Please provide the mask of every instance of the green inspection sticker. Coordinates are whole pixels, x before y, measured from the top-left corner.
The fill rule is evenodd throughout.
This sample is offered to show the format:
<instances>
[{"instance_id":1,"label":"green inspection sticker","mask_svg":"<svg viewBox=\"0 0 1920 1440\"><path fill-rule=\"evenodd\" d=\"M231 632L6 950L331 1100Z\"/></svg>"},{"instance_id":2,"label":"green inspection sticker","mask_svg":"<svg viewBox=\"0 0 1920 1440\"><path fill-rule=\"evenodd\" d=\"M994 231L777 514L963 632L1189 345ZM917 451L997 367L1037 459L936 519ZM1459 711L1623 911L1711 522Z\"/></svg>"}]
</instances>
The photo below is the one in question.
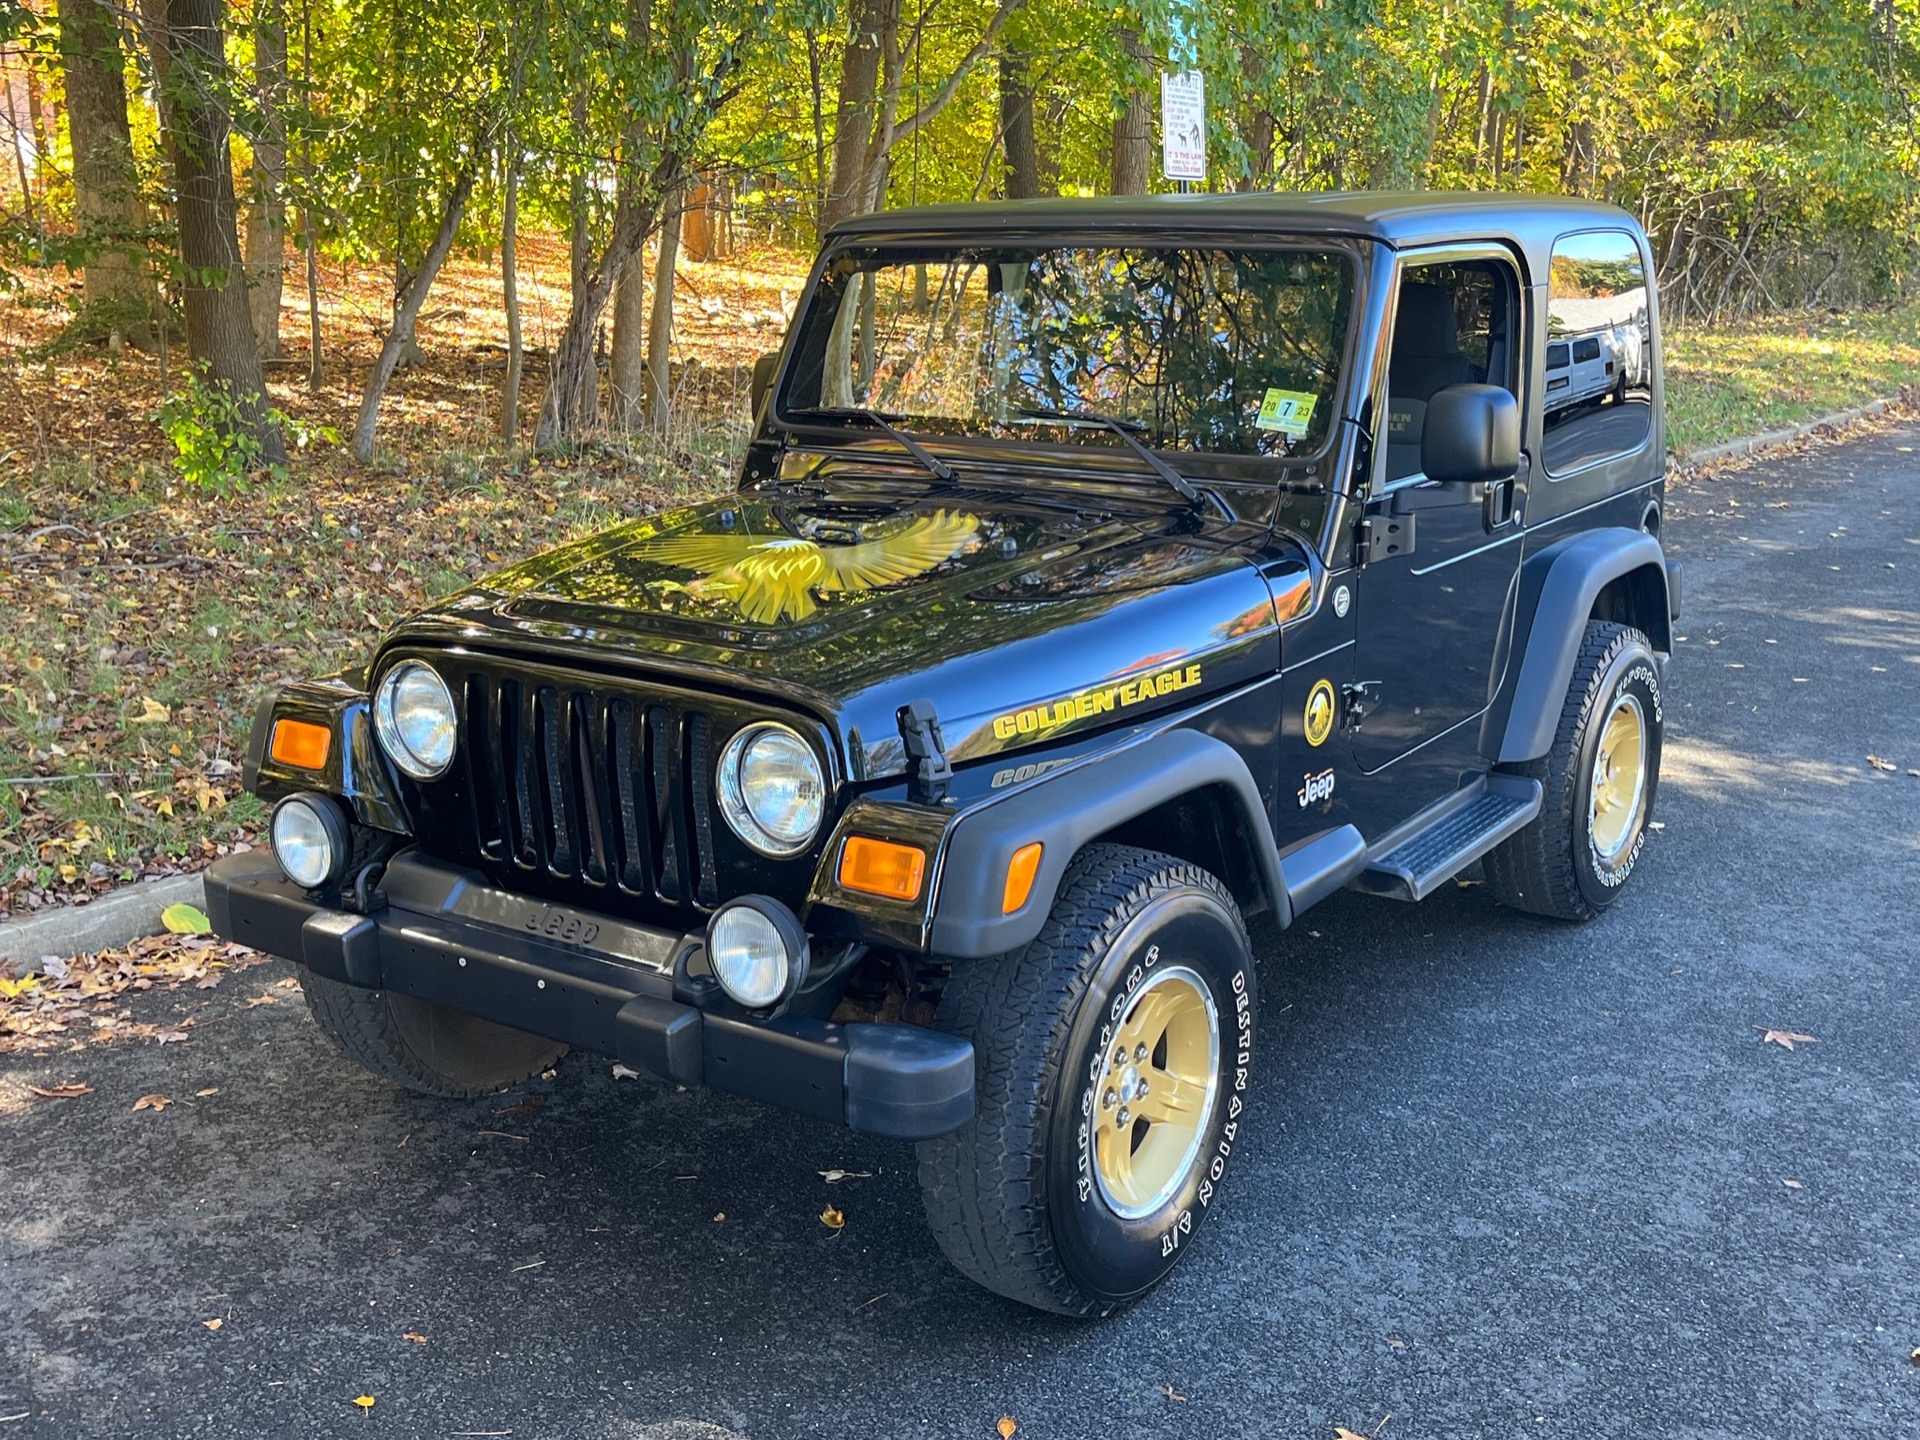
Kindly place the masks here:
<instances>
[{"instance_id":1,"label":"green inspection sticker","mask_svg":"<svg viewBox=\"0 0 1920 1440\"><path fill-rule=\"evenodd\" d=\"M1317 403L1317 397L1309 393L1270 388L1265 391L1265 396L1255 422L1257 428L1275 430L1296 438L1306 435L1312 414Z\"/></svg>"}]
</instances>

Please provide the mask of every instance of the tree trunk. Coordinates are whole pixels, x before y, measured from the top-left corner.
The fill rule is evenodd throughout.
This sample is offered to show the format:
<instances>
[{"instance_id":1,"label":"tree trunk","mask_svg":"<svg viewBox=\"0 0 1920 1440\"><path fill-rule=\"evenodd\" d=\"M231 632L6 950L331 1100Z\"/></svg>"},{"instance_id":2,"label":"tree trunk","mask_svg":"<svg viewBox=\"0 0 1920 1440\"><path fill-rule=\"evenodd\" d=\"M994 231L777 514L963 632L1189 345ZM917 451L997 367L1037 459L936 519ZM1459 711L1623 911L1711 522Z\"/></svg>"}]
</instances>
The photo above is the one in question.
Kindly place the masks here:
<instances>
[{"instance_id":1,"label":"tree trunk","mask_svg":"<svg viewBox=\"0 0 1920 1440\"><path fill-rule=\"evenodd\" d=\"M429 291L452 246L477 177L477 169L472 163L459 175L449 195L437 229L418 270L411 275L396 300L394 319L365 387L352 441L352 453L363 464L371 460L380 402L402 354L413 341L415 321Z\"/></svg>"},{"instance_id":2,"label":"tree trunk","mask_svg":"<svg viewBox=\"0 0 1920 1440\"><path fill-rule=\"evenodd\" d=\"M306 286L308 306L310 355L308 380L310 393L319 394L323 379L323 356L318 281L317 248L313 211L315 179L311 127L303 127L303 169L308 192L301 206ZM311 0L303 0L302 31L303 63L303 79L310 88L313 74L311 44Z\"/></svg>"},{"instance_id":3,"label":"tree trunk","mask_svg":"<svg viewBox=\"0 0 1920 1440\"><path fill-rule=\"evenodd\" d=\"M670 362L675 276L686 190L669 193L664 202L650 313L646 337L646 405L648 426L656 433L665 434L672 402Z\"/></svg>"},{"instance_id":4,"label":"tree trunk","mask_svg":"<svg viewBox=\"0 0 1920 1440\"><path fill-rule=\"evenodd\" d=\"M589 188L585 168L576 164L569 178L569 216L570 308L577 312L582 305L593 260ZM585 364L572 377L578 390L571 403L572 413L580 417L582 425L591 425L597 417L597 367L594 360L593 331L590 327ZM589 99L584 79L575 84L571 98L571 116L575 135L584 137L588 132Z\"/></svg>"},{"instance_id":5,"label":"tree trunk","mask_svg":"<svg viewBox=\"0 0 1920 1440\"><path fill-rule=\"evenodd\" d=\"M1002 51L999 62L999 108L1005 160L1005 197L1009 199L1036 198L1042 193L1034 123L1034 90L1030 75L1030 56L1010 46Z\"/></svg>"},{"instance_id":6,"label":"tree trunk","mask_svg":"<svg viewBox=\"0 0 1920 1440\"><path fill-rule=\"evenodd\" d=\"M867 183L867 152L873 132L881 60L879 32L887 20L891 0L851 0L851 31L843 53L830 174L820 227L822 235L840 220L864 211L863 199L870 188Z\"/></svg>"},{"instance_id":7,"label":"tree trunk","mask_svg":"<svg viewBox=\"0 0 1920 1440\"><path fill-rule=\"evenodd\" d=\"M253 188L246 229L246 261L249 278L251 315L262 360L278 359L281 355L280 318L285 266L286 228L286 135L284 105L287 92L287 39L284 0L263 0L255 22L255 88L260 111L260 130L253 138Z\"/></svg>"},{"instance_id":8,"label":"tree trunk","mask_svg":"<svg viewBox=\"0 0 1920 1440\"><path fill-rule=\"evenodd\" d=\"M645 351L643 346L645 306L645 264L643 252L636 252L620 271L615 293L609 383L612 427L623 432L640 429L645 422Z\"/></svg>"},{"instance_id":9,"label":"tree trunk","mask_svg":"<svg viewBox=\"0 0 1920 1440\"><path fill-rule=\"evenodd\" d=\"M503 382L501 431L503 439L510 445L517 440L524 357L524 350L517 280L517 227L520 160L517 138L509 133L506 143L507 149L504 183L501 259L504 309L507 329L507 360Z\"/></svg>"},{"instance_id":10,"label":"tree trunk","mask_svg":"<svg viewBox=\"0 0 1920 1440\"><path fill-rule=\"evenodd\" d=\"M617 275L640 249L653 223L654 211L651 206L625 202L617 208L613 232L598 264L592 267L571 308L557 344L536 429L535 448L546 450L575 434L593 417L579 410L583 368L590 379L594 362L593 336ZM678 163L670 158L655 174L652 192L657 194L660 180L678 175Z\"/></svg>"},{"instance_id":11,"label":"tree trunk","mask_svg":"<svg viewBox=\"0 0 1920 1440\"><path fill-rule=\"evenodd\" d=\"M1243 78L1249 92L1248 104L1240 119L1241 134L1248 152L1247 168L1236 189L1263 192L1272 188L1275 166L1275 148L1278 128L1277 119L1270 106L1270 97L1260 94L1260 83L1264 70L1263 56L1255 46L1242 46L1241 65Z\"/></svg>"},{"instance_id":12,"label":"tree trunk","mask_svg":"<svg viewBox=\"0 0 1920 1440\"><path fill-rule=\"evenodd\" d=\"M4 89L9 127L11 134L24 215L28 225L37 229L39 225L32 176L27 157L29 145L26 128L21 125L12 84L4 84L0 89ZM40 161L36 156L35 167Z\"/></svg>"},{"instance_id":13,"label":"tree trunk","mask_svg":"<svg viewBox=\"0 0 1920 1440\"><path fill-rule=\"evenodd\" d=\"M124 58L118 19L102 0L61 0L59 7L59 46L64 71L76 209L82 239L87 247L83 286L84 303L98 312L111 334L148 335L158 304L157 288L147 269L143 233L148 218L139 192L128 116Z\"/></svg>"},{"instance_id":14,"label":"tree trunk","mask_svg":"<svg viewBox=\"0 0 1920 1440\"><path fill-rule=\"evenodd\" d=\"M265 464L285 464L285 443L269 412L261 363L250 317L237 229L237 205L229 149L230 118L224 104L224 39L221 29L222 0L147 0L160 23L150 29L174 174L182 277L181 292L189 356L204 367L207 381L230 394L240 410L241 421L257 438Z\"/></svg>"},{"instance_id":15,"label":"tree trunk","mask_svg":"<svg viewBox=\"0 0 1920 1440\"><path fill-rule=\"evenodd\" d=\"M1110 181L1111 193L1117 195L1145 194L1149 190L1151 171L1151 116L1147 96L1138 88L1129 88L1122 109L1113 124ZM1122 48L1136 62L1150 65L1151 58L1137 32L1125 29L1120 34Z\"/></svg>"}]
</instances>

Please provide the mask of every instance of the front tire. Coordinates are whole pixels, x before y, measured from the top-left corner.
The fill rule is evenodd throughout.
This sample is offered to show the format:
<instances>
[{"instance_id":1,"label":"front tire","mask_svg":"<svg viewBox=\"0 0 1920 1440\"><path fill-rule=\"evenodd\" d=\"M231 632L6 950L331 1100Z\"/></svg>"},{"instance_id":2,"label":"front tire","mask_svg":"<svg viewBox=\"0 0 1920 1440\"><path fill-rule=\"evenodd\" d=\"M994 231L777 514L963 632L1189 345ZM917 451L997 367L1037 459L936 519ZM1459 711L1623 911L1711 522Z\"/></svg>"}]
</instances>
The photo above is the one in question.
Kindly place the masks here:
<instances>
[{"instance_id":1,"label":"front tire","mask_svg":"<svg viewBox=\"0 0 1920 1440\"><path fill-rule=\"evenodd\" d=\"M1553 746L1547 757L1518 771L1541 780L1545 793L1541 813L1531 824L1487 855L1483 868L1488 889L1503 903L1531 913L1573 921L1590 920L1615 901L1638 864L1651 818L1661 759L1664 713L1658 665L1650 643L1642 631L1614 622L1589 621Z\"/></svg>"},{"instance_id":2,"label":"front tire","mask_svg":"<svg viewBox=\"0 0 1920 1440\"><path fill-rule=\"evenodd\" d=\"M447 1098L473 1098L500 1092L555 1063L566 1052L567 1046L411 996L346 985L300 968L299 979L314 1020L344 1056L380 1077L421 1094Z\"/></svg>"},{"instance_id":3,"label":"front tire","mask_svg":"<svg viewBox=\"0 0 1920 1440\"><path fill-rule=\"evenodd\" d=\"M1104 1316L1141 1297L1169 1273L1212 1207L1243 1122L1256 1008L1255 977L1244 923L1230 894L1212 874L1167 855L1101 844L1075 857L1041 933L1025 949L997 959L956 964L935 1023L973 1041L979 1078L976 1116L957 1133L919 1145L920 1179L928 1220L943 1251L958 1268L986 1288L1036 1308L1076 1316Z\"/></svg>"}]
</instances>

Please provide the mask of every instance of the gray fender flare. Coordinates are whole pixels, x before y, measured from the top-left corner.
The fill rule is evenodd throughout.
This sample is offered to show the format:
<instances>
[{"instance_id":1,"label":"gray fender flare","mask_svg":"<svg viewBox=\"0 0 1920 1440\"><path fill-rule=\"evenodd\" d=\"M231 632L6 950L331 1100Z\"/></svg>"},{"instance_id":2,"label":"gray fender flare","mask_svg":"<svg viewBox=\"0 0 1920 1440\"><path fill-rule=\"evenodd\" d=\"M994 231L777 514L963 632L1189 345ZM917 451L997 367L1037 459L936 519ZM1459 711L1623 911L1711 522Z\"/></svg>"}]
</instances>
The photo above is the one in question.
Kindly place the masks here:
<instances>
[{"instance_id":1,"label":"gray fender flare","mask_svg":"<svg viewBox=\"0 0 1920 1440\"><path fill-rule=\"evenodd\" d=\"M1071 858L1089 841L1165 802L1207 787L1222 787L1237 806L1252 841L1256 865L1268 901L1284 926L1293 914L1266 810L1245 760L1229 744L1197 730L1175 728L1050 776L961 815L953 824L945 846L931 924L931 951L939 955L976 958L1008 953L1029 943L1043 926ZM1044 848L1030 898L1010 916L1001 912L1005 878L1015 851L1037 840Z\"/></svg>"},{"instance_id":2,"label":"gray fender flare","mask_svg":"<svg viewBox=\"0 0 1920 1440\"><path fill-rule=\"evenodd\" d=\"M1658 580L1662 602L1653 640L1657 647L1667 641L1671 610L1668 572L1658 539L1643 531L1606 527L1548 547L1523 565L1521 588L1523 604L1530 593L1534 597L1521 660L1512 684L1503 724L1491 731L1500 737L1494 757L1501 764L1524 763L1549 754L1589 618L1601 591L1613 580L1646 568Z\"/></svg>"}]
</instances>

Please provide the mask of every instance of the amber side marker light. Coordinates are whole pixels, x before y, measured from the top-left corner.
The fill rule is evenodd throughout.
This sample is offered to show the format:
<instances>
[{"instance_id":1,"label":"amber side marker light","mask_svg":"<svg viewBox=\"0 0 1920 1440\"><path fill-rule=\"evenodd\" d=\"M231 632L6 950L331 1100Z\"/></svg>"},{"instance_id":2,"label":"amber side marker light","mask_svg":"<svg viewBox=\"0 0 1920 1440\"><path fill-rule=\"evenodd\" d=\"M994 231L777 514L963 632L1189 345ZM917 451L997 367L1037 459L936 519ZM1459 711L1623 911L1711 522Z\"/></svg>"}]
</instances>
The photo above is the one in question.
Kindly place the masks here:
<instances>
[{"instance_id":1,"label":"amber side marker light","mask_svg":"<svg viewBox=\"0 0 1920 1440\"><path fill-rule=\"evenodd\" d=\"M1026 903L1032 891L1043 850L1042 843L1034 842L1022 847L1015 852L1009 864L1003 896L1003 914L1013 914Z\"/></svg>"},{"instance_id":2,"label":"amber side marker light","mask_svg":"<svg viewBox=\"0 0 1920 1440\"><path fill-rule=\"evenodd\" d=\"M916 847L853 834L843 844L838 873L839 882L844 888L900 901L913 901L921 894L926 858L923 851Z\"/></svg>"},{"instance_id":3,"label":"amber side marker light","mask_svg":"<svg viewBox=\"0 0 1920 1440\"><path fill-rule=\"evenodd\" d=\"M331 730L326 726L290 719L280 719L275 722L270 749L271 758L277 763L300 769L317 771L324 767L330 750Z\"/></svg>"}]
</instances>

